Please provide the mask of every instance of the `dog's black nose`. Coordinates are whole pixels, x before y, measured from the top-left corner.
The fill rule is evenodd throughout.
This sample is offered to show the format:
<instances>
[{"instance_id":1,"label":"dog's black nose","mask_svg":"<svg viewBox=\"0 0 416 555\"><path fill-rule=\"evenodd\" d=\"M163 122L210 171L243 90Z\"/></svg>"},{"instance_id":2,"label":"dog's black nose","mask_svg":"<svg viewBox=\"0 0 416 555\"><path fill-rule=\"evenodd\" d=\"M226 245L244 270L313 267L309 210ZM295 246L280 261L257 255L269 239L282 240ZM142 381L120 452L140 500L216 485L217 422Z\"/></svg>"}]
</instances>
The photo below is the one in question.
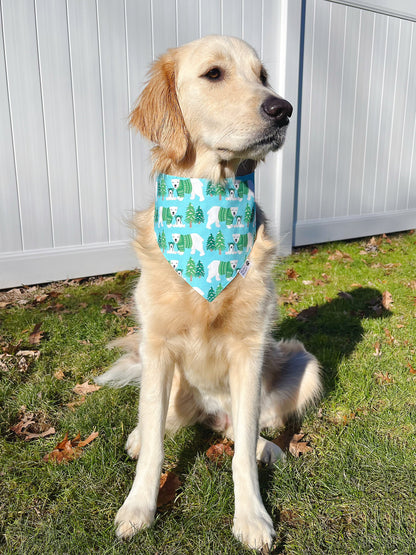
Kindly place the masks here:
<instances>
[{"instance_id":1,"label":"dog's black nose","mask_svg":"<svg viewBox=\"0 0 416 555\"><path fill-rule=\"evenodd\" d=\"M268 117L273 119L278 126L288 125L290 116L292 115L293 108L291 104L283 98L279 98L275 96L268 96L261 106L261 108Z\"/></svg>"}]
</instances>

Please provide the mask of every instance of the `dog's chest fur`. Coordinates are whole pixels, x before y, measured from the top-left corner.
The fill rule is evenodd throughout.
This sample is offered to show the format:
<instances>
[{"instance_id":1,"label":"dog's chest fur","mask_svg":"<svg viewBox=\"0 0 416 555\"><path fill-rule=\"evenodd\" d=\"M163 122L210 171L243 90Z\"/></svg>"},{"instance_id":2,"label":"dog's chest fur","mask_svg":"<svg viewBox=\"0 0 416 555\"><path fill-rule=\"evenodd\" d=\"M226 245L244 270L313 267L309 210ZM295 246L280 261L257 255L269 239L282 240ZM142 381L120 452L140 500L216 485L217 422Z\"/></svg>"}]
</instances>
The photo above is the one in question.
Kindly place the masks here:
<instances>
[{"instance_id":1,"label":"dog's chest fur","mask_svg":"<svg viewBox=\"0 0 416 555\"><path fill-rule=\"evenodd\" d=\"M159 342L183 374L188 383L207 396L216 396L221 392L228 391L228 379L230 366L253 350L260 353L263 349L264 338L272 317L271 299L275 292L268 276L273 259L274 245L260 229L250 257L252 264L246 278L238 275L212 303L203 298L178 276L174 272L161 253L153 231L153 208L138 214L136 219L137 235L135 245L141 264L142 274L134 296L144 334L150 341Z\"/></svg>"}]
</instances>

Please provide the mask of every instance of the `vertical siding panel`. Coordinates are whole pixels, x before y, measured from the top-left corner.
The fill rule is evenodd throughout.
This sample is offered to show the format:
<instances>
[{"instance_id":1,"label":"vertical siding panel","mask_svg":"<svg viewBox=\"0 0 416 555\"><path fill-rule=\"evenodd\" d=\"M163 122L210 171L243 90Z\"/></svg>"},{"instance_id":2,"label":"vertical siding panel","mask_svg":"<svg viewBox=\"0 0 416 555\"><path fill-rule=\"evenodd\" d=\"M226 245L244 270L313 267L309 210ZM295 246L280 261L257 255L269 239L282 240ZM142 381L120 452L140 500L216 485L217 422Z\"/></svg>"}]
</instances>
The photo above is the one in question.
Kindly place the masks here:
<instances>
[{"instance_id":1,"label":"vertical siding panel","mask_svg":"<svg viewBox=\"0 0 416 555\"><path fill-rule=\"evenodd\" d=\"M381 116L383 109L383 85L385 65L385 60L387 44L387 18L374 13L374 26L373 55L372 64L370 69L371 75L369 100L367 107L368 111L366 117L367 134L366 149L366 156L363 174L362 185L361 206L360 210L362 214L372 213L374 208L374 200L376 193L375 169L378 163L379 153L379 138L380 132Z\"/></svg>"},{"instance_id":2,"label":"vertical siding panel","mask_svg":"<svg viewBox=\"0 0 416 555\"><path fill-rule=\"evenodd\" d=\"M125 226L124 217L127 211L132 208L131 187L131 173L129 151L130 147L127 120L129 109L128 83L126 57L125 24L124 2L117 0L100 0L98 3L102 90L103 103L104 130L108 191L108 202L110 230L110 240L122 240L125 236Z\"/></svg>"},{"instance_id":3,"label":"vertical siding panel","mask_svg":"<svg viewBox=\"0 0 416 555\"><path fill-rule=\"evenodd\" d=\"M409 188L412 184L413 193L416 197L416 177L414 173L412 177L412 161L415 155L413 151L414 143L414 134L416 126L416 96L414 92L416 89L416 71L413 70L416 66L416 35L414 22L406 24L411 28L410 33L408 49L409 54L408 63L408 72L406 82L406 107L404 117L403 133L401 140L401 149L398 176L396 209L405 209L410 208L409 201ZM416 167L413 165L413 171L416 171ZM413 203L414 208L416 203Z\"/></svg>"},{"instance_id":4,"label":"vertical siding panel","mask_svg":"<svg viewBox=\"0 0 416 555\"><path fill-rule=\"evenodd\" d=\"M74 139L73 112L68 42L68 34L65 3L61 1L49 0L36 0L36 7L38 31L40 68L42 83L45 128L51 197L55 242L55 246L73 245L81 243L81 229L76 164L76 155Z\"/></svg>"},{"instance_id":5,"label":"vertical siding panel","mask_svg":"<svg viewBox=\"0 0 416 555\"><path fill-rule=\"evenodd\" d=\"M0 252L12 252L22 250L20 214L18 192L18 186L16 178L14 150L10 113L8 87L5 60L3 30L3 20L0 5L0 131L0 209Z\"/></svg>"},{"instance_id":6,"label":"vertical siding panel","mask_svg":"<svg viewBox=\"0 0 416 555\"><path fill-rule=\"evenodd\" d=\"M14 138L17 174L20 193L23 239L24 249L44 248L53 246L47 170L40 81L38 65L34 3L24 0L2 1L4 24L4 39L10 97L12 126Z\"/></svg>"},{"instance_id":7,"label":"vertical siding panel","mask_svg":"<svg viewBox=\"0 0 416 555\"><path fill-rule=\"evenodd\" d=\"M169 48L176 47L178 38L177 35L177 4L175 0L152 0L153 26L154 56L157 57L164 53Z\"/></svg>"},{"instance_id":8,"label":"vertical siding panel","mask_svg":"<svg viewBox=\"0 0 416 555\"><path fill-rule=\"evenodd\" d=\"M411 158L409 175L408 188L408 196L407 207L410 209L416 209L416 162L415 164L416 156L416 117L415 119L413 129L413 135L411 151Z\"/></svg>"},{"instance_id":9,"label":"vertical siding panel","mask_svg":"<svg viewBox=\"0 0 416 555\"><path fill-rule=\"evenodd\" d=\"M350 178L354 125L354 116L356 108L355 87L357 76L358 43L360 24L360 11L348 8L346 11L346 28L345 47L343 65L342 102L340 110L340 116L341 122L339 148L337 193L335 204L335 216L343 216L348 215L348 210L350 194Z\"/></svg>"},{"instance_id":10,"label":"vertical siding panel","mask_svg":"<svg viewBox=\"0 0 416 555\"><path fill-rule=\"evenodd\" d=\"M375 170L375 183L374 212L382 212L385 208L385 202L387 191L387 176L389 169L389 150L391 139L393 120L393 108L396 77L396 71L398 56L399 20L394 18L388 18L387 29L387 43L386 56L384 61L385 65L384 79L382 84L384 93L383 95L382 110L380 114L380 133L378 145L379 149L378 162Z\"/></svg>"},{"instance_id":11,"label":"vertical siding panel","mask_svg":"<svg viewBox=\"0 0 416 555\"><path fill-rule=\"evenodd\" d=\"M336 192L338 149L340 130L338 123L341 117L340 109L342 88L343 70L343 56L345 33L345 7L333 4L331 11L331 22L328 54L327 77L327 89L326 94L327 102L326 111L324 157L322 169L321 188L322 204L320 213L321 217L332 217L333 213L336 196Z\"/></svg>"},{"instance_id":12,"label":"vertical siding panel","mask_svg":"<svg viewBox=\"0 0 416 555\"><path fill-rule=\"evenodd\" d=\"M281 18L281 7L279 3L274 0L265 0L257 3L259 11L262 4L261 14L262 18L261 25L257 25L258 32L260 33L261 44L258 48L258 53L267 68L270 86L277 92L286 95L284 89L284 83L279 82L281 63L284 63L282 51L280 52L280 42L281 38L276 30L281 28L282 23ZM259 164L257 172L256 195L261 206L265 209L267 217L272 221L280 223L281 199L279 192L279 186L277 174L279 161L281 161L281 152L277 153L271 153L267 156L266 163ZM293 124L292 122L288 133L294 132ZM287 99L293 102L293 99L289 98Z\"/></svg>"},{"instance_id":13,"label":"vertical siding panel","mask_svg":"<svg viewBox=\"0 0 416 555\"><path fill-rule=\"evenodd\" d=\"M389 149L389 169L387 179L387 187L385 205L387 210L396 210L398 206L402 151L405 146L403 143L403 136L407 123L405 117L407 109L408 99L408 82L409 72L411 28L408 22L399 21L399 35L398 56L397 60L393 112L392 130ZM406 209L406 203L400 207Z\"/></svg>"},{"instance_id":14,"label":"vertical siding panel","mask_svg":"<svg viewBox=\"0 0 416 555\"><path fill-rule=\"evenodd\" d=\"M99 56L96 5L94 0L69 0L67 4L69 20L69 27L70 49L72 64L74 106L80 193L83 228L83 238L85 243L103 242L108 241L109 235L107 212L107 198L104 151L104 146Z\"/></svg>"},{"instance_id":15,"label":"vertical siding panel","mask_svg":"<svg viewBox=\"0 0 416 555\"><path fill-rule=\"evenodd\" d=\"M177 23L178 35L177 39L178 41L178 45L181 45L199 38L200 34L199 2L195 0L177 0L177 13L178 19Z\"/></svg>"},{"instance_id":16,"label":"vertical siding panel","mask_svg":"<svg viewBox=\"0 0 416 555\"><path fill-rule=\"evenodd\" d=\"M314 42L315 0L306 3L306 19L308 23L305 29L304 46L304 55L302 99L301 129L301 133L299 149L300 150L299 159L298 198L297 209L297 222L302 221L306 219L307 194L308 174L308 164L312 122L311 120L312 112L311 107L312 85L313 59Z\"/></svg>"},{"instance_id":17,"label":"vertical siding panel","mask_svg":"<svg viewBox=\"0 0 416 555\"><path fill-rule=\"evenodd\" d=\"M394 66L391 84L392 92L392 102L391 107L392 117L390 127L390 133L388 147L386 154L387 160L386 183L384 206L385 211L395 210L397 195L397 190L391 188L391 179L397 171L397 164L400 154L398 149L403 122L404 100L402 96L405 88L400 89L402 71L401 70L404 54L403 50L402 25L400 20L398 20L397 43L397 54L396 61Z\"/></svg>"},{"instance_id":18,"label":"vertical siding panel","mask_svg":"<svg viewBox=\"0 0 416 555\"><path fill-rule=\"evenodd\" d=\"M243 16L243 10L242 5L244 0L223 0L222 5L222 16L223 28L222 33L225 35L240 37L242 36Z\"/></svg>"},{"instance_id":19,"label":"vertical siding panel","mask_svg":"<svg viewBox=\"0 0 416 555\"><path fill-rule=\"evenodd\" d=\"M362 203L362 188L366 187L363 182L364 164L366 152L366 123L369 103L371 82L371 59L373 51L374 21L374 15L367 11L361 11L360 29L358 40L358 55L356 67L357 72L355 81L352 85L351 94L355 95L355 106L354 113L352 147L350 166L348 214L360 214Z\"/></svg>"},{"instance_id":20,"label":"vertical siding panel","mask_svg":"<svg viewBox=\"0 0 416 555\"><path fill-rule=\"evenodd\" d=\"M262 45L262 2L258 0L244 0L243 38L254 48L259 56L261 55Z\"/></svg>"},{"instance_id":21,"label":"vertical siding panel","mask_svg":"<svg viewBox=\"0 0 416 555\"><path fill-rule=\"evenodd\" d=\"M126 0L126 25L128 77L129 85L129 109L133 108L140 93L144 86L153 57L153 38L152 31L153 13L151 0L137 2L137 0ZM133 128L130 132L130 146L132 181L133 203L135 209L143 209L154 199L153 187L149 180L149 176L151 168L149 150L149 143L138 134Z\"/></svg>"},{"instance_id":22,"label":"vertical siding panel","mask_svg":"<svg viewBox=\"0 0 416 555\"><path fill-rule=\"evenodd\" d=\"M311 113L312 123L312 133L309 146L307 196L306 215L307 219L319 217L321 202L322 165L325 133L327 79L327 71L330 21L330 4L326 2L317 2L316 6L314 36L312 88L309 108Z\"/></svg>"},{"instance_id":23,"label":"vertical siding panel","mask_svg":"<svg viewBox=\"0 0 416 555\"><path fill-rule=\"evenodd\" d=\"M261 51L259 51L259 55L261 55L264 62L268 67L269 74L270 72L268 63L278 65L283 62L281 53L278 49L280 37L277 36L276 29L281 29L281 21L280 2L276 2L275 0L263 0L262 3L263 4L262 39Z\"/></svg>"},{"instance_id":24,"label":"vertical siding panel","mask_svg":"<svg viewBox=\"0 0 416 555\"><path fill-rule=\"evenodd\" d=\"M222 30L221 19L221 0L200 0L200 26L201 36L204 36L212 34L221 34Z\"/></svg>"}]
</instances>

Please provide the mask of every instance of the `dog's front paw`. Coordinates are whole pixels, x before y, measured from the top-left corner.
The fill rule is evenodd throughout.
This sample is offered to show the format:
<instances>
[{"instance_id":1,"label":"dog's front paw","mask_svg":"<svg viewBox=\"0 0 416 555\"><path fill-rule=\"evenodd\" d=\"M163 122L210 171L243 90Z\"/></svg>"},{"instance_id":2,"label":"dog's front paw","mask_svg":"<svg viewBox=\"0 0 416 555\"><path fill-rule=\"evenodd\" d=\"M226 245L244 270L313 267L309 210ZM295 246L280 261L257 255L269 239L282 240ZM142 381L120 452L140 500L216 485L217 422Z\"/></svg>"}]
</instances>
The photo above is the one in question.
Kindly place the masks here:
<instances>
[{"instance_id":1,"label":"dog's front paw","mask_svg":"<svg viewBox=\"0 0 416 555\"><path fill-rule=\"evenodd\" d=\"M286 456L282 449L274 443L263 438L260 438L257 444L256 454L256 458L258 461L268 465L274 464L276 461L281 460L283 463L286 459Z\"/></svg>"},{"instance_id":2,"label":"dog's front paw","mask_svg":"<svg viewBox=\"0 0 416 555\"><path fill-rule=\"evenodd\" d=\"M233 533L235 537L247 546L258 550L265 546L271 548L275 534L272 520L265 510L258 514L246 514L234 517Z\"/></svg>"},{"instance_id":3,"label":"dog's front paw","mask_svg":"<svg viewBox=\"0 0 416 555\"><path fill-rule=\"evenodd\" d=\"M140 434L137 426L129 435L126 443L125 448L129 456L134 459L137 459L139 455L141 446L140 439Z\"/></svg>"},{"instance_id":4,"label":"dog's front paw","mask_svg":"<svg viewBox=\"0 0 416 555\"><path fill-rule=\"evenodd\" d=\"M154 517L154 511L149 510L131 502L125 502L119 510L115 518L116 534L120 539L128 539L141 529L149 527L153 523Z\"/></svg>"}]
</instances>

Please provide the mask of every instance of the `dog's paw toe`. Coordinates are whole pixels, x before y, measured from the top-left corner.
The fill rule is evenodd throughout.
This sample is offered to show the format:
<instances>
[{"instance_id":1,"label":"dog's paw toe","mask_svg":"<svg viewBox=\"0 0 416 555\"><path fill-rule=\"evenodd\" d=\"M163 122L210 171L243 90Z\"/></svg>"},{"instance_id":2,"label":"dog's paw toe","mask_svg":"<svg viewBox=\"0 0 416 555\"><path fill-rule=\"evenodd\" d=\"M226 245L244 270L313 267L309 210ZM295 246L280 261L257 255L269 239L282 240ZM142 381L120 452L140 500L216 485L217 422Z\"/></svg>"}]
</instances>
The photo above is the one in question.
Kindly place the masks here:
<instances>
[{"instance_id":1,"label":"dog's paw toe","mask_svg":"<svg viewBox=\"0 0 416 555\"><path fill-rule=\"evenodd\" d=\"M256 457L258 461L263 463L269 465L273 464L279 460L284 462L286 460L286 456L282 449L274 443L266 440L263 443L258 442L257 448Z\"/></svg>"},{"instance_id":2,"label":"dog's paw toe","mask_svg":"<svg viewBox=\"0 0 416 555\"><path fill-rule=\"evenodd\" d=\"M147 510L132 504L127 504L125 503L119 510L115 518L116 534L120 539L128 539L141 529L149 527L153 523L154 517L153 511Z\"/></svg>"},{"instance_id":3,"label":"dog's paw toe","mask_svg":"<svg viewBox=\"0 0 416 555\"><path fill-rule=\"evenodd\" d=\"M233 533L236 538L248 547L258 550L265 546L271 548L275 534L272 521L268 514L265 512L261 515L247 515L235 518L234 520Z\"/></svg>"},{"instance_id":4,"label":"dog's paw toe","mask_svg":"<svg viewBox=\"0 0 416 555\"><path fill-rule=\"evenodd\" d=\"M134 459L137 459L139 455L141 446L140 441L140 435L137 426L130 434L128 438L126 443L125 448L129 456Z\"/></svg>"}]
</instances>

